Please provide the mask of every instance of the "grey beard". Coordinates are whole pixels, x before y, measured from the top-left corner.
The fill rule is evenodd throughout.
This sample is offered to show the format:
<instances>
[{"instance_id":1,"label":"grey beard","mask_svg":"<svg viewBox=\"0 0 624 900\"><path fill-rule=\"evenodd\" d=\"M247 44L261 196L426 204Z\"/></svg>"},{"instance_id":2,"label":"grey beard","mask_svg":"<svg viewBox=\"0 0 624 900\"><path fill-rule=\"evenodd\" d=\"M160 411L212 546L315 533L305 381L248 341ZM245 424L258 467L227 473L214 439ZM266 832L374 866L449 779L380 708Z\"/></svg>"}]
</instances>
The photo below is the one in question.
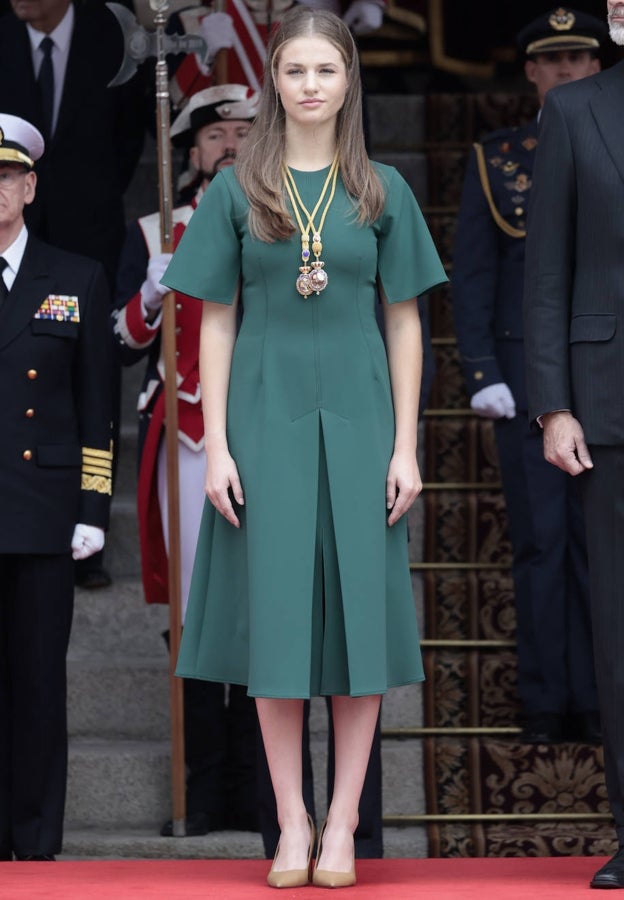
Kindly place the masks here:
<instances>
[{"instance_id":1,"label":"grey beard","mask_svg":"<svg viewBox=\"0 0 624 900\"><path fill-rule=\"evenodd\" d=\"M624 46L624 24L618 22L618 23L613 22L609 16L608 18L609 32L611 40L617 45Z\"/></svg>"}]
</instances>

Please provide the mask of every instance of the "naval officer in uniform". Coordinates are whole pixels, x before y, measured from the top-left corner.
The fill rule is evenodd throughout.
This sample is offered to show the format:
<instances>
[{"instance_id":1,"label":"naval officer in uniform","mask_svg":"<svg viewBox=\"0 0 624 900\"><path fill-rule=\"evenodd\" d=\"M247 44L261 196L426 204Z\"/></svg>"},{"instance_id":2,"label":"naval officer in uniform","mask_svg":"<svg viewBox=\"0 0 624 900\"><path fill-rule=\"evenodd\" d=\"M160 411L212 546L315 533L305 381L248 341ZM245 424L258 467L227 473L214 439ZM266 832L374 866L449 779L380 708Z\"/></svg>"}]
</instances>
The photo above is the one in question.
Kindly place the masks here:
<instances>
[{"instance_id":1,"label":"naval officer in uniform","mask_svg":"<svg viewBox=\"0 0 624 900\"><path fill-rule=\"evenodd\" d=\"M584 527L576 484L570 476L544 462L541 434L528 428L522 313L526 220L538 134L538 118L524 126L498 131L473 148L466 171L455 241L452 287L454 321L466 385L475 413L493 419L513 550L513 574L517 627L518 689L525 715L523 739L530 743L553 742L568 738L599 742L600 731L592 649ZM598 51L608 32L601 19L561 6L540 16L521 31L517 42L525 57L525 78L536 87L540 107L549 88L599 72Z\"/></svg>"},{"instance_id":2,"label":"naval officer in uniform","mask_svg":"<svg viewBox=\"0 0 624 900\"><path fill-rule=\"evenodd\" d=\"M24 207L32 203L36 189L35 165L45 147L40 131L21 118L0 114L0 459L0 860L52 860L61 849L67 767L66 656L72 617L74 586L74 559L84 559L102 548L108 520L111 485L111 355L107 332L109 301L105 272L99 263L49 246L31 235L24 224Z\"/></svg>"}]
</instances>

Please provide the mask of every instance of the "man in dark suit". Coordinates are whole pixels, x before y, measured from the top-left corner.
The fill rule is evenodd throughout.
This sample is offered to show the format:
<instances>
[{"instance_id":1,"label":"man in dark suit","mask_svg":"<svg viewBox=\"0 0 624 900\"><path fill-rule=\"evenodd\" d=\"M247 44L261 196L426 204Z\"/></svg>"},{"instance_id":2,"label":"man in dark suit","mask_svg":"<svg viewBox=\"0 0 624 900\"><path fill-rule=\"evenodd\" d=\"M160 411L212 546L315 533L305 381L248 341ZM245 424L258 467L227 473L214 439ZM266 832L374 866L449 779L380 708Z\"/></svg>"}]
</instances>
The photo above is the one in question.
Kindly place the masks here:
<instances>
[{"instance_id":1,"label":"man in dark suit","mask_svg":"<svg viewBox=\"0 0 624 900\"><path fill-rule=\"evenodd\" d=\"M543 426L544 453L547 460L580 480L586 521L596 670L604 742L607 788L621 850L592 878L592 888L624 888L624 552L624 329L621 323L624 281L624 61L603 73L548 93L543 112L530 211L526 260L525 323L529 417ZM624 3L607 0L611 39L624 46Z\"/></svg>"},{"instance_id":2,"label":"man in dark suit","mask_svg":"<svg viewBox=\"0 0 624 900\"><path fill-rule=\"evenodd\" d=\"M493 420L513 551L513 574L517 630L518 689L525 715L522 739L530 743L548 743L568 738L596 742L601 741L592 648L586 547L580 497L575 480L545 463L540 435L528 427L525 381L525 352L521 317L527 210L538 138L538 118L523 126L498 131L473 148L466 171L456 235L453 270L453 311L463 370L474 412ZM519 48L524 55L526 80L535 85L540 107L550 88L594 74L601 68L596 53L608 34L604 21L569 8L557 8L540 16L525 27L518 36Z\"/></svg>"},{"instance_id":3,"label":"man in dark suit","mask_svg":"<svg viewBox=\"0 0 624 900\"><path fill-rule=\"evenodd\" d=\"M145 117L142 84L138 75L121 87L106 87L119 68L123 51L123 38L115 17L100 3L71 4L70 0L11 0L13 12L0 19L0 109L35 123L46 139L46 154L39 167L37 197L25 214L29 231L58 247L98 259L104 266L112 288L114 284L118 260L125 234L123 198L142 150ZM51 39L52 89L51 120L47 121L44 79L46 63L42 42Z\"/></svg>"},{"instance_id":4,"label":"man in dark suit","mask_svg":"<svg viewBox=\"0 0 624 900\"><path fill-rule=\"evenodd\" d=\"M110 343L106 340L109 303L106 279L100 263L48 246L27 232L22 211L35 200L36 177L32 167L43 151L43 137L34 127L20 118L0 113L0 397L0 685L0 859L52 859L61 848L67 763L66 691L65 659L73 611L73 559L83 559L103 547L111 490L110 381Z\"/></svg>"},{"instance_id":5,"label":"man in dark suit","mask_svg":"<svg viewBox=\"0 0 624 900\"><path fill-rule=\"evenodd\" d=\"M125 233L123 198L140 156L144 132L144 97L141 79L137 75L121 87L107 88L119 67L123 53L123 37L116 20L101 2L73 3L69 0L10 0L13 12L0 18L0 110L28 119L39 128L46 140L46 153L38 168L38 184L36 200L26 209L26 222L31 233L53 245L101 261L112 289ZM111 583L100 554L76 567L76 582L91 589ZM113 370L115 440L118 444L120 373L117 365Z\"/></svg>"}]
</instances>

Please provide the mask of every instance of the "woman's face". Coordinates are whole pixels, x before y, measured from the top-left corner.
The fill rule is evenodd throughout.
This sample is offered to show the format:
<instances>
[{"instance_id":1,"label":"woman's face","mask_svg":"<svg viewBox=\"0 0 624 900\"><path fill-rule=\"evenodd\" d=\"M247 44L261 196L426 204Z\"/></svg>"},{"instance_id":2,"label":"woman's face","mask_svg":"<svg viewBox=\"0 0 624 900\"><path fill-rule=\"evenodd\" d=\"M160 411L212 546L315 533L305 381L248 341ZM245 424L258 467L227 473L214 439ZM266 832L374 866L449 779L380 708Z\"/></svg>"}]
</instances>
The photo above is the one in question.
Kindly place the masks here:
<instances>
[{"instance_id":1,"label":"woman's face","mask_svg":"<svg viewBox=\"0 0 624 900\"><path fill-rule=\"evenodd\" d=\"M287 119L301 126L319 126L335 119L344 102L347 88L347 74L344 60L339 50L328 40L318 35L291 39L281 48L277 68L275 82Z\"/></svg>"}]
</instances>

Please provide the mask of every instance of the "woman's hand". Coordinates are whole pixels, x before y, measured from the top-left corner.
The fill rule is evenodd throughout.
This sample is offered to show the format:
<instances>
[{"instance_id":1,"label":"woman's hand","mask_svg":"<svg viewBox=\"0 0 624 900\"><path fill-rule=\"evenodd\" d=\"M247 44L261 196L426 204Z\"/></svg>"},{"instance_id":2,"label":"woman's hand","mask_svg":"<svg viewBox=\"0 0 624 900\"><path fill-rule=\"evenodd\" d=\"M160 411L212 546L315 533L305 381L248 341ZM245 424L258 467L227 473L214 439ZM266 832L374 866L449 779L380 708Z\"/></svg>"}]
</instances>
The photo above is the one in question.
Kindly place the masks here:
<instances>
[{"instance_id":1,"label":"woman's hand","mask_svg":"<svg viewBox=\"0 0 624 900\"><path fill-rule=\"evenodd\" d=\"M235 527L240 528L240 521L234 510L230 494L239 506L244 505L244 497L236 463L226 448L218 451L211 451L207 456L205 492L212 504L223 517Z\"/></svg>"},{"instance_id":2,"label":"woman's hand","mask_svg":"<svg viewBox=\"0 0 624 900\"><path fill-rule=\"evenodd\" d=\"M387 521L389 526L395 524L410 508L422 490L422 483L415 452L401 452L395 450L389 465L386 483L386 501L387 509L391 511Z\"/></svg>"}]
</instances>

